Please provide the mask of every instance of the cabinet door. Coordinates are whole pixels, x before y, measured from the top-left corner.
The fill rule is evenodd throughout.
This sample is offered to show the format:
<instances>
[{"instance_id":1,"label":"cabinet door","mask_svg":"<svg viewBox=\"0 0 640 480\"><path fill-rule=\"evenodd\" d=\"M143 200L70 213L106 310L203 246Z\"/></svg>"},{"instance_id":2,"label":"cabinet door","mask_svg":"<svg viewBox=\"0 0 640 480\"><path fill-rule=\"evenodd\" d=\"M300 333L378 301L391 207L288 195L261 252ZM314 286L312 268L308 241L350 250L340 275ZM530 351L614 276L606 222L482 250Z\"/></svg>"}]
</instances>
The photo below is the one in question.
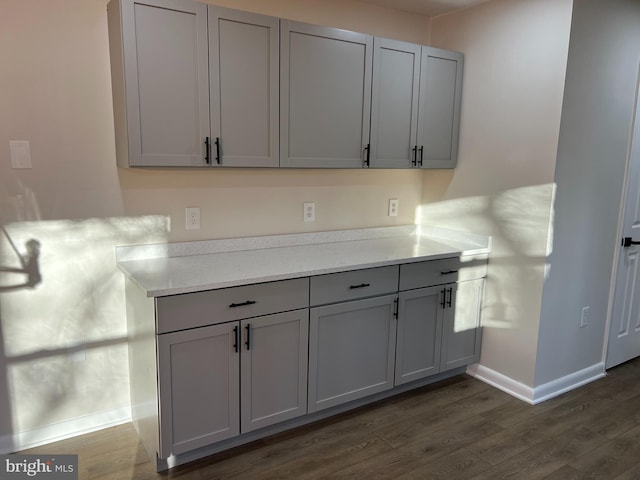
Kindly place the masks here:
<instances>
[{"instance_id":1,"label":"cabinet door","mask_svg":"<svg viewBox=\"0 0 640 480\"><path fill-rule=\"evenodd\" d=\"M308 317L308 308L295 311L244 320L241 323L244 340L242 345L241 364L241 431L244 433L305 414L307 410Z\"/></svg>"},{"instance_id":2,"label":"cabinet door","mask_svg":"<svg viewBox=\"0 0 640 480\"><path fill-rule=\"evenodd\" d=\"M421 47L419 45L375 37L374 42L373 75L372 85L370 166L386 168L409 168L417 165L417 147L416 141Z\"/></svg>"},{"instance_id":3,"label":"cabinet door","mask_svg":"<svg viewBox=\"0 0 640 480\"><path fill-rule=\"evenodd\" d=\"M239 355L236 351L238 322L228 323L161 335L158 336L158 358L160 401L160 457L165 458L172 454L178 454L238 435L239 431Z\"/></svg>"},{"instance_id":4,"label":"cabinet door","mask_svg":"<svg viewBox=\"0 0 640 480\"><path fill-rule=\"evenodd\" d=\"M370 104L371 100L371 70L373 39L370 35L282 20L281 25L280 126L281 142L280 165L286 167L306 167L361 168L365 157L365 148L369 142Z\"/></svg>"},{"instance_id":5,"label":"cabinet door","mask_svg":"<svg viewBox=\"0 0 640 480\"><path fill-rule=\"evenodd\" d=\"M418 124L418 163L422 168L452 168L456 166L457 160L460 114L462 83L463 55L459 53L423 46L421 64L419 113Z\"/></svg>"},{"instance_id":6,"label":"cabinet door","mask_svg":"<svg viewBox=\"0 0 640 480\"><path fill-rule=\"evenodd\" d=\"M445 294L444 287L438 286L402 292L399 295L398 321L395 371L395 385L399 385L423 378L438 373L440 369L442 323L445 310Z\"/></svg>"},{"instance_id":7,"label":"cabinet door","mask_svg":"<svg viewBox=\"0 0 640 480\"><path fill-rule=\"evenodd\" d=\"M278 140L279 22L277 18L209 6L209 54L210 68L212 140L211 155L213 165L241 167L277 167L279 162Z\"/></svg>"},{"instance_id":8,"label":"cabinet door","mask_svg":"<svg viewBox=\"0 0 640 480\"><path fill-rule=\"evenodd\" d=\"M393 387L396 329L394 314L394 302L396 295L385 296L321 307L311 308L310 313L309 358L309 413L314 412L389 389Z\"/></svg>"},{"instance_id":9,"label":"cabinet door","mask_svg":"<svg viewBox=\"0 0 640 480\"><path fill-rule=\"evenodd\" d=\"M124 62L124 70L129 166L204 166L205 139L209 134L209 100L207 22L207 6L191 0L137 0L121 2L122 53Z\"/></svg>"},{"instance_id":10,"label":"cabinet door","mask_svg":"<svg viewBox=\"0 0 640 480\"><path fill-rule=\"evenodd\" d=\"M454 286L447 301L453 305L446 310L443 324L442 343L441 372L463 366L479 361L481 344L481 329L480 322L484 282L483 278L476 280L460 282Z\"/></svg>"}]
</instances>

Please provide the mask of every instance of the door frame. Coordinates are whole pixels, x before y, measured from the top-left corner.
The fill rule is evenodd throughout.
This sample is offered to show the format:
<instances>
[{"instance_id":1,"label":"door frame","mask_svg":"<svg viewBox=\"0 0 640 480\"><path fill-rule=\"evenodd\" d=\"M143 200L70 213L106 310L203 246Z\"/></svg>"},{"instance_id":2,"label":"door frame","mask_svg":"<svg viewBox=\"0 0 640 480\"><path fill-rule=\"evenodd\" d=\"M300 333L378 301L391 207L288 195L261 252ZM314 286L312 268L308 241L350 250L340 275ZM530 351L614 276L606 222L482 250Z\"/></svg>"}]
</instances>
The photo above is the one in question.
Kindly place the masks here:
<instances>
[{"instance_id":1,"label":"door frame","mask_svg":"<svg viewBox=\"0 0 640 480\"><path fill-rule=\"evenodd\" d=\"M613 315L615 292L616 288L619 262L622 248L621 241L624 231L624 218L627 205L626 205L629 186L629 179L633 150L634 134L636 127L636 123L640 121L638 117L640 114L639 104L640 100L640 60L637 71L633 113L628 137L627 154L623 184L621 195L617 229L617 234L610 280L609 295L603 342L602 361L606 369L606 362L608 353L611 327L613 320ZM640 137L636 140L640 143Z\"/></svg>"}]
</instances>

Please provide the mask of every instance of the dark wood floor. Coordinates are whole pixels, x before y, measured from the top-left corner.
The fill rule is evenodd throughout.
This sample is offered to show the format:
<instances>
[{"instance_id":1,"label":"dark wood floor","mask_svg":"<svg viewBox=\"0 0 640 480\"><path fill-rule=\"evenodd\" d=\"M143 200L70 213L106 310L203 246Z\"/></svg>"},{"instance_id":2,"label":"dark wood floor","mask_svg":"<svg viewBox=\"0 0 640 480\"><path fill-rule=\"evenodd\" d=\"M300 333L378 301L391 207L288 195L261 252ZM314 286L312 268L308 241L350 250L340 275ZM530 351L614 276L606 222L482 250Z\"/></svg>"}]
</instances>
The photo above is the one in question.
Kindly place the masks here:
<instances>
[{"instance_id":1,"label":"dark wood floor","mask_svg":"<svg viewBox=\"0 0 640 480\"><path fill-rule=\"evenodd\" d=\"M155 473L130 424L113 428L33 449L27 453L79 453L80 478L107 480L179 478L183 480L208 479L447 479L606 479L619 480L640 479L640 358L609 371L608 377L536 406L530 406L481 382L464 375L311 425L223 453L159 474Z\"/></svg>"}]
</instances>

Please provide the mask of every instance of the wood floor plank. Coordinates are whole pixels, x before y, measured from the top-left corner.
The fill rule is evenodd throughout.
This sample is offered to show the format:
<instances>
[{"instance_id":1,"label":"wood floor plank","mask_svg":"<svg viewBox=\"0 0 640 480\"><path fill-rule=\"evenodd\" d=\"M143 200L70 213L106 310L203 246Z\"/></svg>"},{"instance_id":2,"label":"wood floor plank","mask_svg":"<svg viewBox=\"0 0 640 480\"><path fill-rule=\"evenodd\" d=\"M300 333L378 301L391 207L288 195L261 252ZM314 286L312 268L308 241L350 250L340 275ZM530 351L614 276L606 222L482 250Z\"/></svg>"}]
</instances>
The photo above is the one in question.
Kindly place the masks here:
<instances>
[{"instance_id":1,"label":"wood floor plank","mask_svg":"<svg viewBox=\"0 0 640 480\"><path fill-rule=\"evenodd\" d=\"M607 377L536 406L529 405L466 375L462 375L349 412L220 453L165 472L156 473L130 423L29 450L23 453L79 454L79 478L93 480L231 480L402 479L461 479L574 480L593 479L616 480L640 480L640 358L610 370Z\"/></svg>"}]
</instances>

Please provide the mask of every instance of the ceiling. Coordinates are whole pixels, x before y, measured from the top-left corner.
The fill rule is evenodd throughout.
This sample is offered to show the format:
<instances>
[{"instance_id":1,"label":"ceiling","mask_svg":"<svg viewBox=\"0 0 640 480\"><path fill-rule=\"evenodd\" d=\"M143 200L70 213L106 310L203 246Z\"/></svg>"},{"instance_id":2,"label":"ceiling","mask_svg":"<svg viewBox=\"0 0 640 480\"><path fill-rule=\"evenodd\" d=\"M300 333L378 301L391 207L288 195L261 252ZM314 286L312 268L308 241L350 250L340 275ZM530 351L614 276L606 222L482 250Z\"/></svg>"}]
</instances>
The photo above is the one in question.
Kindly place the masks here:
<instances>
[{"instance_id":1,"label":"ceiling","mask_svg":"<svg viewBox=\"0 0 640 480\"><path fill-rule=\"evenodd\" d=\"M362 2L381 6L392 9L400 10L432 17L440 15L471 6L487 0L359 0Z\"/></svg>"}]
</instances>

